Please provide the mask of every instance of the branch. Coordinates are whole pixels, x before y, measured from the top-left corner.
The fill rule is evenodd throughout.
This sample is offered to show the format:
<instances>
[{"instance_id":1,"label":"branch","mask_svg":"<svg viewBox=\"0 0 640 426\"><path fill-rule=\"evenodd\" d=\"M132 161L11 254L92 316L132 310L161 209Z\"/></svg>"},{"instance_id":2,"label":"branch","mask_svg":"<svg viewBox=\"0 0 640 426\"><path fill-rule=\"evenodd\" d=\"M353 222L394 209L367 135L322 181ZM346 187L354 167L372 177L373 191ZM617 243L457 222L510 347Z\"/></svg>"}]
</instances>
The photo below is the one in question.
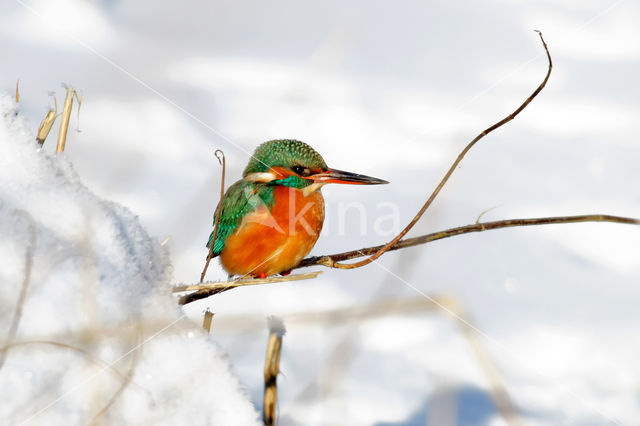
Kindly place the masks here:
<instances>
[{"instance_id":1,"label":"branch","mask_svg":"<svg viewBox=\"0 0 640 426\"><path fill-rule=\"evenodd\" d=\"M262 279L253 279L253 278L231 281L222 282L202 283L198 285L179 285L174 287L172 293L191 291L193 292L183 296L179 300L179 305L184 305L228 290L236 287L287 282L316 278L322 271L317 271L304 274L295 274L286 276L274 277Z\"/></svg>"},{"instance_id":2,"label":"branch","mask_svg":"<svg viewBox=\"0 0 640 426\"><path fill-rule=\"evenodd\" d=\"M486 129L479 134L462 150L445 175L428 199L412 220L397 236L374 252L370 253L370 257L356 263L350 264L346 264L333 262L330 267L344 269L351 269L365 266L378 258L393 247L407 234L427 210L446 183L468 151L481 139L488 134L512 120L523 110L528 106L531 101L535 98L546 85L551 73L552 67L552 62L550 54L541 32L536 30L539 36L547 56L548 62L548 70L542 82L524 102L514 111L506 117Z\"/></svg>"},{"instance_id":3,"label":"branch","mask_svg":"<svg viewBox=\"0 0 640 426\"><path fill-rule=\"evenodd\" d=\"M473 232L481 232L489 230L512 227L587 222L608 222L624 224L633 224L640 225L640 219L617 216L597 214L587 215L534 218L512 219L480 223L453 228L399 241L399 242L384 251L391 251L427 243L437 240ZM294 269L318 265L335 268L338 262L374 254L387 246L385 244L337 254L311 257L302 260Z\"/></svg>"},{"instance_id":4,"label":"branch","mask_svg":"<svg viewBox=\"0 0 640 426\"><path fill-rule=\"evenodd\" d=\"M587 222L604 222L640 225L640 219L602 214L512 219L480 223L452 228L420 236L399 241L387 251L392 251L419 245L442 239L469 233L514 227L559 224ZM173 288L172 293L191 292L179 298L179 304L184 305L237 287L279 283L303 280L316 278L322 271L316 271L311 273L301 274L294 274L286 276L277 276L264 279L246 279L233 281L204 283L196 285L178 285ZM330 255L309 257L303 260L291 270L318 265L333 267L339 262L374 254L386 246L381 245Z\"/></svg>"}]
</instances>

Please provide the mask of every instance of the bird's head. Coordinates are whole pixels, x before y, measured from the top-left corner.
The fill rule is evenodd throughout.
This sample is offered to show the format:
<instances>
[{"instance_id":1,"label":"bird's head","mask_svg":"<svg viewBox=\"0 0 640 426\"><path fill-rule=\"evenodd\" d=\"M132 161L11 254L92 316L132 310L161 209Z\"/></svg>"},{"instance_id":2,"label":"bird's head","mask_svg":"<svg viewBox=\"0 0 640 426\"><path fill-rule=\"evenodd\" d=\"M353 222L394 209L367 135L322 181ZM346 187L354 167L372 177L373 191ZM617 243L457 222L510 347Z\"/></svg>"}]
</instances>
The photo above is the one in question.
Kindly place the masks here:
<instances>
[{"instance_id":1,"label":"bird's head","mask_svg":"<svg viewBox=\"0 0 640 426\"><path fill-rule=\"evenodd\" d=\"M316 189L327 183L356 184L387 184L385 180L335 169L329 168L320 154L304 142L293 140L283 139L269 141L258 146L243 173L244 180L255 182L267 182L297 188Z\"/></svg>"}]
</instances>

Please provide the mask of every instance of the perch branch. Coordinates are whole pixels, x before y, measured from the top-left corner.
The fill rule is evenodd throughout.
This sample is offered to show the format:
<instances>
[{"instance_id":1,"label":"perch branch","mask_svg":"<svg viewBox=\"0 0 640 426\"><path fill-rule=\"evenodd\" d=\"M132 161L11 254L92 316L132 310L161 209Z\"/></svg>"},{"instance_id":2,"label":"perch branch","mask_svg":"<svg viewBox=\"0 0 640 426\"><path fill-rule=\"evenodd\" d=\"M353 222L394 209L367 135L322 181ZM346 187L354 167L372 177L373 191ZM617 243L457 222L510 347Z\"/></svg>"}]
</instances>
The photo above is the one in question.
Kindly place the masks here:
<instances>
[{"instance_id":1,"label":"perch branch","mask_svg":"<svg viewBox=\"0 0 640 426\"><path fill-rule=\"evenodd\" d=\"M221 189L220 194L220 199L218 205L216 219L214 225L213 236L211 244L204 268L201 274L200 283L202 283L206 274L210 261L213 257L213 252L219 224L222 208L222 202L224 194L225 180L226 165L226 161L224 153L222 150L216 150L215 155L222 167Z\"/></svg>"},{"instance_id":2,"label":"perch branch","mask_svg":"<svg viewBox=\"0 0 640 426\"><path fill-rule=\"evenodd\" d=\"M335 262L331 264L331 268L350 269L365 266L378 258L401 240L418 221L433 202L468 151L481 139L488 134L512 120L523 110L528 106L531 101L535 98L546 85L552 70L552 62L550 54L541 32L537 31L547 56L548 62L548 70L542 82L524 102L519 107L506 117L489 127L476 136L460 153L431 195L409 224L393 239L381 247L367 258L361 261L350 264L339 263Z\"/></svg>"},{"instance_id":3,"label":"perch branch","mask_svg":"<svg viewBox=\"0 0 640 426\"><path fill-rule=\"evenodd\" d=\"M172 293L178 293L188 291L193 292L183 296L179 300L179 304L184 305L225 291L237 287L264 284L269 284L303 280L316 278L322 271L316 271L311 273L290 275L288 276L274 277L262 279L252 279L254 278L232 281L207 283L203 283L198 285L180 285L173 287Z\"/></svg>"},{"instance_id":4,"label":"perch branch","mask_svg":"<svg viewBox=\"0 0 640 426\"><path fill-rule=\"evenodd\" d=\"M397 250L463 234L511 227L588 222L607 222L625 224L640 224L640 219L617 216L597 214L590 215L566 216L553 217L533 218L511 219L480 223L452 228L420 236L399 241L394 246L389 248L388 251ZM333 267L338 262L374 254L386 246L380 245L337 254L311 257L302 260L294 269L318 265Z\"/></svg>"}]
</instances>

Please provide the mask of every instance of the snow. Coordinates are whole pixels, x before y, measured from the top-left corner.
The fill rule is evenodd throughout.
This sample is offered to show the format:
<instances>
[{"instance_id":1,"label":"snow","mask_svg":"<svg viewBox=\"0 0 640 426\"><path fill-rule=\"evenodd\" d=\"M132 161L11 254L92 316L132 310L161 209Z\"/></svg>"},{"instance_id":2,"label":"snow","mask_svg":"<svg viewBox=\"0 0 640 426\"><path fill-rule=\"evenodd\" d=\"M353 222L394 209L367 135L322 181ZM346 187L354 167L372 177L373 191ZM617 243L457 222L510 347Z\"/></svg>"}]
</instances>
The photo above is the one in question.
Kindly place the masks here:
<instances>
[{"instance_id":1,"label":"snow","mask_svg":"<svg viewBox=\"0 0 640 426\"><path fill-rule=\"evenodd\" d=\"M87 424L98 418L112 424L257 424L257 413L231 372L228 360L208 335L194 324L187 323L171 295L172 267L167 250L146 232L135 215L122 205L105 200L91 192L83 183L66 156L49 154L38 147L32 128L18 112L17 105L5 94L0 97L0 279L0 330L9 347L0 375L2 383L0 416L5 424ZM25 296L15 336L8 336L24 285Z\"/></svg>"}]
</instances>

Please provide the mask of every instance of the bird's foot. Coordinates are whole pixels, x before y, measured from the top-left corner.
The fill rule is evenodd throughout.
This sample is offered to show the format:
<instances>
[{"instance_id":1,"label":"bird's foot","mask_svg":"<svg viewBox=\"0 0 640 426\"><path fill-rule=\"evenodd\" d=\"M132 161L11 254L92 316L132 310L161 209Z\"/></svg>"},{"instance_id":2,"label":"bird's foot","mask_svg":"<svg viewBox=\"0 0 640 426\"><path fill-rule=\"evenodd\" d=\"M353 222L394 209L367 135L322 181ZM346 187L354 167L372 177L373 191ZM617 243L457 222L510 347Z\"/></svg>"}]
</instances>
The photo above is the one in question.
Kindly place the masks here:
<instances>
[{"instance_id":1,"label":"bird's foot","mask_svg":"<svg viewBox=\"0 0 640 426\"><path fill-rule=\"evenodd\" d=\"M293 269L290 269L286 271L280 273L281 276L286 276L290 274L292 270Z\"/></svg>"}]
</instances>

